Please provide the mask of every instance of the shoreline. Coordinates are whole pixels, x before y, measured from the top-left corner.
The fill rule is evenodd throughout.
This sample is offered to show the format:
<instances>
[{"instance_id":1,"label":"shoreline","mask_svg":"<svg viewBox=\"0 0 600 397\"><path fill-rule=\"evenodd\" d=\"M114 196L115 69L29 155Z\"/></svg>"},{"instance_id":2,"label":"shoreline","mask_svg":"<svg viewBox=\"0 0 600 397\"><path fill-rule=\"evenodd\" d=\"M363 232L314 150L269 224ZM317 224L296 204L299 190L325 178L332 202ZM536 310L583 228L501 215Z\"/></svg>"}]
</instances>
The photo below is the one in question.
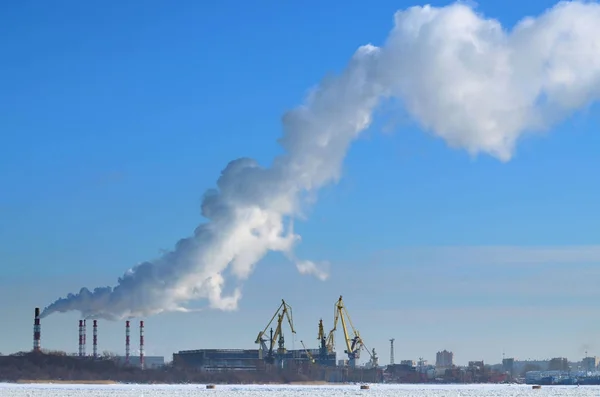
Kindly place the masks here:
<instances>
[{"instance_id":1,"label":"shoreline","mask_svg":"<svg viewBox=\"0 0 600 397\"><path fill-rule=\"evenodd\" d=\"M38 380L20 379L14 382L8 382L6 383L23 384L71 384L78 385L76 384L87 385L93 384L102 385L121 384L121 382L114 381L108 380Z\"/></svg>"},{"instance_id":2,"label":"shoreline","mask_svg":"<svg viewBox=\"0 0 600 397\"><path fill-rule=\"evenodd\" d=\"M253 387L296 386L311 386L342 387L366 385L374 387L382 386L385 387L430 388L434 388L489 387L531 387L531 385L514 383L406 383L382 383L360 382L343 382L309 381L273 382L231 383L207 382L180 383L144 382L140 383L115 381L111 380L48 380L21 379L14 381L0 381L0 384L9 385L70 385L74 386L81 385L88 385L125 386L129 385L134 386L150 387L181 386L185 387L213 385L215 386L236 387L242 386Z\"/></svg>"},{"instance_id":3,"label":"shoreline","mask_svg":"<svg viewBox=\"0 0 600 397\"><path fill-rule=\"evenodd\" d=\"M350 384L352 383L335 383L323 381L303 381L281 382L239 383L220 383L216 382L200 383L139 383L123 382L108 380L40 380L21 379L11 382L3 382L9 384L57 384L80 385L125 385L129 384L144 385L209 385L227 385L231 386L242 385L279 385L302 386L338 385Z\"/></svg>"}]
</instances>

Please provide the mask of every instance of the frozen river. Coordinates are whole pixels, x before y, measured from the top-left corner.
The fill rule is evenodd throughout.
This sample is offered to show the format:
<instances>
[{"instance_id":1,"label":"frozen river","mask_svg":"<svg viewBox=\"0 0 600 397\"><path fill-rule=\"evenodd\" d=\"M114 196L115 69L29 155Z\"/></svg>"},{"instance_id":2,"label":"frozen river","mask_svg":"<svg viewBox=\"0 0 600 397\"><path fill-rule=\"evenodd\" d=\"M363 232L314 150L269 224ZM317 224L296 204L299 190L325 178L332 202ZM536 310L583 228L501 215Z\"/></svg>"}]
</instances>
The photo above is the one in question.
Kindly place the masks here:
<instances>
[{"instance_id":1,"label":"frozen river","mask_svg":"<svg viewBox=\"0 0 600 397\"><path fill-rule=\"evenodd\" d=\"M548 386L538 390L533 390L531 386L515 385L371 385L369 390L360 390L359 385L327 386L301 386L217 385L214 390L206 389L205 385L52 385L42 384L28 385L0 384L0 397L110 397L114 396L133 397L177 397L206 396L210 395L227 397L242 396L282 396L286 397L307 396L321 397L338 396L387 396L410 397L414 396L435 397L464 397L485 396L502 397L531 396L589 396L600 397L600 386Z\"/></svg>"}]
</instances>

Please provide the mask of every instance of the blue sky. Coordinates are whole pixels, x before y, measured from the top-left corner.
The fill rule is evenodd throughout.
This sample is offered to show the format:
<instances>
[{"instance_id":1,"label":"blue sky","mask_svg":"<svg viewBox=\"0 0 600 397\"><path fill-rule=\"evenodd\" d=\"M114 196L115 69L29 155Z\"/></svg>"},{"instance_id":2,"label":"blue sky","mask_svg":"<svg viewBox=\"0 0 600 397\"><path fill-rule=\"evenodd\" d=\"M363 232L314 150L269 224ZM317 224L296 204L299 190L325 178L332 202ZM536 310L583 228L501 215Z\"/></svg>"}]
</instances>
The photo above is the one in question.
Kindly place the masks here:
<instances>
[{"instance_id":1,"label":"blue sky","mask_svg":"<svg viewBox=\"0 0 600 397\"><path fill-rule=\"evenodd\" d=\"M108 7L72 1L49 4L22 2L0 7L0 45L3 49L0 79L0 259L0 315L4 320L0 349L2 353L31 349L32 310L80 288L112 285L130 266L155 257L192 232L201 221L199 201L229 161L247 155L266 165L282 150L277 143L283 113L301 103L307 92L327 74L341 71L360 44L382 45L393 25L393 13L418 3L381 0L375 5L364 2L261 2L257 3L180 1L173 7L164 2L120 2ZM421 130L403 114L382 115L352 146L346 158L340 182L322 189L307 218L295 223L302 240L297 250L299 256L331 262L331 277L325 281L302 275L281 254L269 254L245 283L239 309L233 312L168 313L146 319L146 354L168 355L179 349L224 347L255 348L253 342L283 297L292 305L300 339L315 347L318 320L322 317L330 328L333 302L342 294L368 348L375 347L384 363L389 359L388 338L396 338L396 359L434 358L436 350L452 349L458 362L479 359L499 361L503 353L521 358L582 357L585 351L600 355L596 332L600 246L596 238L600 192L596 183L600 138L594 129L600 120L597 106L591 106L554 126L550 132L520 141L513 159L506 163L486 155L472 156ZM43 347L76 351L76 313L50 315L43 323ZM543 1L520 2L481 2L477 10L509 27L525 16L539 14L554 3ZM101 322L100 349L122 352L124 336L122 323Z\"/></svg>"}]
</instances>

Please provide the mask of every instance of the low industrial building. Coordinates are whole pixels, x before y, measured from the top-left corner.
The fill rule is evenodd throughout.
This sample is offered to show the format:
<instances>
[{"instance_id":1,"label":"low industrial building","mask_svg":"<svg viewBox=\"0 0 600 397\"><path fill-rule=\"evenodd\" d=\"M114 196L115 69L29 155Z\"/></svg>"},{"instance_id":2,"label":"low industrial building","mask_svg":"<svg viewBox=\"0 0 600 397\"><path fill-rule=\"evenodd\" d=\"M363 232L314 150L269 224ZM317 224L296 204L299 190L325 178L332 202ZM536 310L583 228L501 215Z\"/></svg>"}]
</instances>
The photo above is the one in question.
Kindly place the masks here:
<instances>
[{"instance_id":1,"label":"low industrial building","mask_svg":"<svg viewBox=\"0 0 600 397\"><path fill-rule=\"evenodd\" d=\"M208 371L228 369L226 370L256 370L259 366L261 362L259 358L257 349L246 350L238 349L201 349L197 350L180 351L173 354L173 366L180 367L200 369Z\"/></svg>"},{"instance_id":2,"label":"low industrial building","mask_svg":"<svg viewBox=\"0 0 600 397\"><path fill-rule=\"evenodd\" d=\"M261 351L257 349L250 349L246 350L238 349L202 349L198 350L193 350L181 351L173 354L173 365L179 367L194 368L209 371L232 370L257 370L265 368L265 362L260 355ZM310 363L309 353L320 365L329 366L335 366L335 361L336 357L335 353L331 353L323 360L319 362L319 351L316 349L309 349L307 354L307 350L288 350L281 358L284 367L288 361L298 364L306 364Z\"/></svg>"}]
</instances>

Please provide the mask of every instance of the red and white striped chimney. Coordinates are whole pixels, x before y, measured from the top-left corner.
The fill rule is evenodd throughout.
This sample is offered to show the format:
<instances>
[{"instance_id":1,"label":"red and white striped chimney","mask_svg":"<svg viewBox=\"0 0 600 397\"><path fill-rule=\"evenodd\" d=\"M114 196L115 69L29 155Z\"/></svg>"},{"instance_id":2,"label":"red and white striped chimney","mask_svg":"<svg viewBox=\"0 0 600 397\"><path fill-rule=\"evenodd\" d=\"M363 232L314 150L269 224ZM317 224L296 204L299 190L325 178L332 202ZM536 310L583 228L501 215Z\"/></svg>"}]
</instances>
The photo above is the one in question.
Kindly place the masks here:
<instances>
[{"instance_id":1,"label":"red and white striped chimney","mask_svg":"<svg viewBox=\"0 0 600 397\"><path fill-rule=\"evenodd\" d=\"M83 356L85 356L87 355L86 350L86 337L87 333L86 328L86 321L84 318L83 323L83 347L82 345Z\"/></svg>"},{"instance_id":2,"label":"red and white striped chimney","mask_svg":"<svg viewBox=\"0 0 600 397\"><path fill-rule=\"evenodd\" d=\"M35 308L34 324L33 333L33 351L36 352L40 352L41 350L41 335L40 314L40 310L39 308Z\"/></svg>"},{"instance_id":3,"label":"red and white striped chimney","mask_svg":"<svg viewBox=\"0 0 600 397\"><path fill-rule=\"evenodd\" d=\"M96 358L98 357L97 342L97 320L93 320L93 357Z\"/></svg>"},{"instance_id":4,"label":"red and white striped chimney","mask_svg":"<svg viewBox=\"0 0 600 397\"><path fill-rule=\"evenodd\" d=\"M83 320L79 320L79 349L78 354L80 357L83 356Z\"/></svg>"},{"instance_id":5,"label":"red and white striped chimney","mask_svg":"<svg viewBox=\"0 0 600 397\"><path fill-rule=\"evenodd\" d=\"M125 360L126 364L130 364L130 321L126 321L126 325L125 354Z\"/></svg>"},{"instance_id":6,"label":"red and white striped chimney","mask_svg":"<svg viewBox=\"0 0 600 397\"><path fill-rule=\"evenodd\" d=\"M140 360L140 368L144 370L144 321L140 321L139 331L140 333L140 344L139 348Z\"/></svg>"}]
</instances>

